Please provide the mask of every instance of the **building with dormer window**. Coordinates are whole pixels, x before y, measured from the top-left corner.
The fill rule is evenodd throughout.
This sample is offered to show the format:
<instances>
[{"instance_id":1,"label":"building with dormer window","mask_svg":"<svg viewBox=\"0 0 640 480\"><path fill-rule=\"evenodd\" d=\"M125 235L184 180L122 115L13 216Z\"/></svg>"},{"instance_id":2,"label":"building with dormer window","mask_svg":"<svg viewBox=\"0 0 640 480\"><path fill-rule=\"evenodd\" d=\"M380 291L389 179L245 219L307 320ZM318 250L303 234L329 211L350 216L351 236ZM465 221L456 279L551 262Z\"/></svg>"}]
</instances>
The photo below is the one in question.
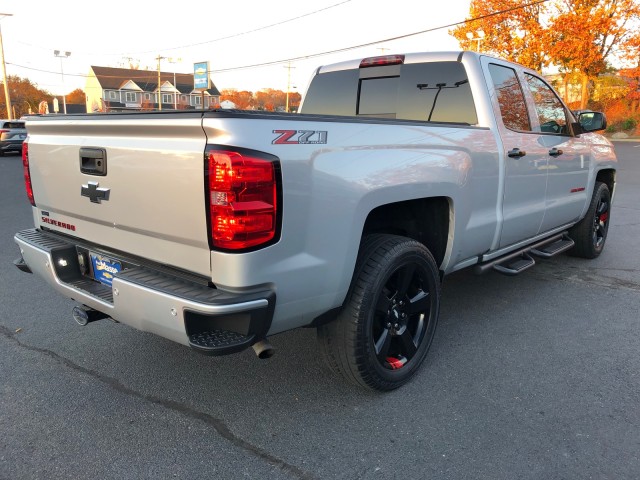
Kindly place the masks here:
<instances>
[{"instance_id":1,"label":"building with dormer window","mask_svg":"<svg viewBox=\"0 0 640 480\"><path fill-rule=\"evenodd\" d=\"M170 72L160 72L160 88L158 88L158 71L92 66L91 65L85 88L87 112L125 111L158 110L160 101L162 110L179 109L207 109L219 106L220 102L220 93L213 83L211 88L203 92L199 90L194 90L194 75Z\"/></svg>"}]
</instances>

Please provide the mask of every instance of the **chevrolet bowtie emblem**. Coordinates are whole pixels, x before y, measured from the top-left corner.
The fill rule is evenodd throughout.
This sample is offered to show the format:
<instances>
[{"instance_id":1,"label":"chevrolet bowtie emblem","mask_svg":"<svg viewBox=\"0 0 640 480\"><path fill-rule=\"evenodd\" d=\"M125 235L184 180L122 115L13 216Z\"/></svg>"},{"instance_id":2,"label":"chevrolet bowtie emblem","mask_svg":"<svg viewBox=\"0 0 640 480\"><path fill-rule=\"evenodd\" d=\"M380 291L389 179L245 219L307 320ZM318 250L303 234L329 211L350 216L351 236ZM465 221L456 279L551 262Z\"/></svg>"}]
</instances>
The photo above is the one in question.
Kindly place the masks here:
<instances>
[{"instance_id":1,"label":"chevrolet bowtie emblem","mask_svg":"<svg viewBox=\"0 0 640 480\"><path fill-rule=\"evenodd\" d=\"M82 185L81 190L81 195L89 198L91 202L96 203L101 203L101 200L109 201L110 188L99 188L99 182L88 182L88 185Z\"/></svg>"}]
</instances>

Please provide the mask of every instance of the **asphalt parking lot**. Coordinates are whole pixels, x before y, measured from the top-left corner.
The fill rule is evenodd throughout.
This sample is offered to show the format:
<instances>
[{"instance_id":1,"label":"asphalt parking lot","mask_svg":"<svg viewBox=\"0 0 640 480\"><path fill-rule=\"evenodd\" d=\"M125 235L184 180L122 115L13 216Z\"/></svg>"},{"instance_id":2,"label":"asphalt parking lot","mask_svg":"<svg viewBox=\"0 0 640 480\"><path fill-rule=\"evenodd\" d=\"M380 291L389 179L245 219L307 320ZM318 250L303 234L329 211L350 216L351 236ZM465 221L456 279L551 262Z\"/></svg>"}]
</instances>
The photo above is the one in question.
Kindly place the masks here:
<instances>
[{"instance_id":1,"label":"asphalt parking lot","mask_svg":"<svg viewBox=\"0 0 640 480\"><path fill-rule=\"evenodd\" d=\"M270 338L277 354L269 360L258 360L252 351L219 358L205 357L172 342L105 320L81 328L70 318L73 302L63 299L36 277L19 272L11 263L20 253L12 238L16 231L33 226L25 193L19 156L0 157L0 478L5 479L213 479L265 478L270 479L590 479L638 479L640 472L640 142L615 143L621 161L607 245L601 257L591 262L563 255L543 262L515 278L492 273L479 277L465 270L445 279L440 322L429 357L420 373L406 387L383 395L358 390L326 371L318 356L314 329L297 330Z\"/></svg>"}]
</instances>

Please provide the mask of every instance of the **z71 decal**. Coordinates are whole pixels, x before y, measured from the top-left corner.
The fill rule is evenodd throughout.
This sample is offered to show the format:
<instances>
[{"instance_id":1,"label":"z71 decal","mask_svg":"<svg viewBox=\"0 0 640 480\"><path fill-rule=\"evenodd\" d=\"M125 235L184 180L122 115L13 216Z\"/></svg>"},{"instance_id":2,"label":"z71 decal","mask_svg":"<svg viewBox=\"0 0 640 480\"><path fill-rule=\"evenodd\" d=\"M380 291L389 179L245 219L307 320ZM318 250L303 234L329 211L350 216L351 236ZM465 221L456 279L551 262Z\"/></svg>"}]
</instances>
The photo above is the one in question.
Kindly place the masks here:
<instances>
[{"instance_id":1,"label":"z71 decal","mask_svg":"<svg viewBox=\"0 0 640 480\"><path fill-rule=\"evenodd\" d=\"M279 145L317 144L327 144L327 131L296 130L273 130L273 133L278 135L272 142L272 144Z\"/></svg>"}]
</instances>

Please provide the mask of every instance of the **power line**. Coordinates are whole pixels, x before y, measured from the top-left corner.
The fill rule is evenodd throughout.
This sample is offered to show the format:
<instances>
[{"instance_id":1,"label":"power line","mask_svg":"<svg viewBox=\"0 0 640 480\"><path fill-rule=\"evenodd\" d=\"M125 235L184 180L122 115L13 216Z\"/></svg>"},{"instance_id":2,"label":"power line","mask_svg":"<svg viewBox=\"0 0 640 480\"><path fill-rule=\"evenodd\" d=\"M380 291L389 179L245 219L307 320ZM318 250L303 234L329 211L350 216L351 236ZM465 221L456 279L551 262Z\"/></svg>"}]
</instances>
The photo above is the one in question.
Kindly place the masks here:
<instances>
[{"instance_id":1,"label":"power line","mask_svg":"<svg viewBox=\"0 0 640 480\"><path fill-rule=\"evenodd\" d=\"M450 28L518 10L548 2L552 0L536 0L536 1L502 10L470 19L427 29L416 32L369 42L353 46L347 47L295 57L254 64L212 70L208 73L224 73L239 70L269 66L304 60L358 49L371 46L382 43L399 40L422 34ZM23 66L15 63L7 62L8 65L46 73L57 74L55 72ZM72 76L88 78L87 74L68 74ZM175 47L166 50L178 49L184 47ZM199 45L200 44L194 44L190 46ZM285 23L288 21L284 21L280 23Z\"/></svg>"},{"instance_id":2,"label":"power line","mask_svg":"<svg viewBox=\"0 0 640 480\"><path fill-rule=\"evenodd\" d=\"M8 66L9 65L20 68L33 71L50 74L59 74L59 72L50 71L26 66L17 64L12 62L6 62ZM89 76L86 74L77 74L65 73L65 75L69 76L82 77L86 78Z\"/></svg>"},{"instance_id":3,"label":"power line","mask_svg":"<svg viewBox=\"0 0 640 480\"><path fill-rule=\"evenodd\" d=\"M470 19L420 31L370 42L354 46L341 48L328 51L290 58L255 64L214 70L212 72L220 73L250 68L254 68L273 65L302 60L358 49L386 42L389 42L436 31L461 25L522 9L536 5L549 2L551 0L538 0L533 2L513 7L495 12Z\"/></svg>"},{"instance_id":4,"label":"power line","mask_svg":"<svg viewBox=\"0 0 640 480\"><path fill-rule=\"evenodd\" d=\"M127 54L136 55L147 54L152 53L156 54L158 50L163 52L199 46L205 45L242 36L268 29L288 23L317 14L353 1L351 0L344 0L344 1L307 13L271 24L246 31L206 41L188 44L180 46L165 48L136 52L126 52ZM105 53L102 55L113 56L122 56L126 54L122 53ZM35 48L45 48L19 41L17 42ZM94 52L78 52L82 55L94 55Z\"/></svg>"},{"instance_id":5,"label":"power line","mask_svg":"<svg viewBox=\"0 0 640 480\"><path fill-rule=\"evenodd\" d=\"M243 32L207 41L189 44L181 46L164 49L161 51L166 51L192 47L204 45L216 42L250 34L295 21L333 8L351 2L351 0L345 0L339 3L295 17L268 25ZM134 52L135 54L154 53L153 49L152 51Z\"/></svg>"}]
</instances>

